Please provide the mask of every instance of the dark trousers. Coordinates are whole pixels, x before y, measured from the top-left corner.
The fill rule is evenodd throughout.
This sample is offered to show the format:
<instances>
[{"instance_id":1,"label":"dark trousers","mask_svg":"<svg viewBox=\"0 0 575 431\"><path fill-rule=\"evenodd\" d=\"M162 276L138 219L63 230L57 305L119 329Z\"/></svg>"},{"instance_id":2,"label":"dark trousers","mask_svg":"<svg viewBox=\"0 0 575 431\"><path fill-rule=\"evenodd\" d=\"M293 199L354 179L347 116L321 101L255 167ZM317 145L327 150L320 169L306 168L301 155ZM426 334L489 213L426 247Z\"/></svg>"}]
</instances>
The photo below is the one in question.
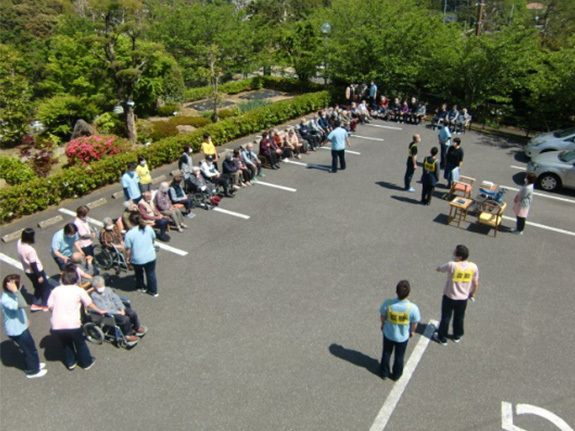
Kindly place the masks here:
<instances>
[{"instance_id":1,"label":"dark trousers","mask_svg":"<svg viewBox=\"0 0 575 431\"><path fill-rule=\"evenodd\" d=\"M415 170L411 161L410 159L409 162L406 166L406 171L404 177L404 181L405 189L407 190L411 188L411 183Z\"/></svg>"},{"instance_id":2,"label":"dark trousers","mask_svg":"<svg viewBox=\"0 0 575 431\"><path fill-rule=\"evenodd\" d=\"M47 306L47 302L52 288L50 284L44 271L43 270L38 274L33 274L26 273L32 284L34 289L33 300L33 305L43 306ZM41 284L38 280L39 278L43 278L43 282Z\"/></svg>"},{"instance_id":3,"label":"dark trousers","mask_svg":"<svg viewBox=\"0 0 575 431\"><path fill-rule=\"evenodd\" d=\"M85 340L82 327L74 329L70 329L52 330L52 333L61 341L63 348L63 359L65 366L69 368L77 362L80 367L85 368L92 364L93 359Z\"/></svg>"},{"instance_id":4,"label":"dark trousers","mask_svg":"<svg viewBox=\"0 0 575 431\"><path fill-rule=\"evenodd\" d=\"M404 362L404 358L408 341L402 342L401 343L390 340L384 336L383 339L383 349L379 372L382 377L390 377L395 380L399 379L403 375ZM390 370L390 365L391 355L395 349L395 356L393 366L393 370Z\"/></svg>"},{"instance_id":5,"label":"dark trousers","mask_svg":"<svg viewBox=\"0 0 575 431\"><path fill-rule=\"evenodd\" d=\"M446 158L447 148L448 148L446 144L441 143L440 146L440 168L443 169L445 168L446 164Z\"/></svg>"},{"instance_id":6,"label":"dark trousers","mask_svg":"<svg viewBox=\"0 0 575 431\"><path fill-rule=\"evenodd\" d=\"M148 293L155 294L157 293L157 281L155 272L156 260L143 264L138 264L132 263L135 272L136 286L138 290L146 289ZM147 289L144 281L144 271L146 275Z\"/></svg>"},{"instance_id":7,"label":"dark trousers","mask_svg":"<svg viewBox=\"0 0 575 431\"><path fill-rule=\"evenodd\" d=\"M439 339L442 341L446 341L450 321L453 315L453 338L461 338L464 334L464 320L467 303L467 299L463 300L454 300L444 295L442 300L441 319L439 326L438 333Z\"/></svg>"},{"instance_id":8,"label":"dark trousers","mask_svg":"<svg viewBox=\"0 0 575 431\"><path fill-rule=\"evenodd\" d=\"M421 202L427 204L429 204L431 201L434 189L434 186L430 184L425 184L427 183L423 182L422 195Z\"/></svg>"},{"instance_id":9,"label":"dark trousers","mask_svg":"<svg viewBox=\"0 0 575 431\"><path fill-rule=\"evenodd\" d=\"M160 231L160 235L163 236L165 235L169 222L168 219L164 218L156 220L155 219L154 226L154 227L159 229Z\"/></svg>"},{"instance_id":10,"label":"dark trousers","mask_svg":"<svg viewBox=\"0 0 575 431\"><path fill-rule=\"evenodd\" d=\"M125 308L125 315L119 314L115 314L113 315L116 322L122 331L124 335L131 335L135 333L135 329L140 327L139 319L137 314L134 310L130 308Z\"/></svg>"},{"instance_id":11,"label":"dark trousers","mask_svg":"<svg viewBox=\"0 0 575 431\"><path fill-rule=\"evenodd\" d=\"M64 271L64 270L66 266L66 262L62 259L58 257L54 256L53 257L53 258L57 265L60 270L60 271Z\"/></svg>"},{"instance_id":12,"label":"dark trousers","mask_svg":"<svg viewBox=\"0 0 575 431\"><path fill-rule=\"evenodd\" d=\"M332 160L332 172L337 172L338 168L338 158L341 171L346 169L345 152L345 150L331 150Z\"/></svg>"},{"instance_id":13,"label":"dark trousers","mask_svg":"<svg viewBox=\"0 0 575 431\"><path fill-rule=\"evenodd\" d=\"M526 222L526 218L524 217L520 217L516 216L516 227L517 231L522 232L524 231L525 226Z\"/></svg>"},{"instance_id":14,"label":"dark trousers","mask_svg":"<svg viewBox=\"0 0 575 431\"><path fill-rule=\"evenodd\" d=\"M19 345L23 352L25 364L25 374L35 374L40 371L39 358L38 352L34 341L31 334L27 328L21 335L15 336L8 336Z\"/></svg>"}]
</instances>

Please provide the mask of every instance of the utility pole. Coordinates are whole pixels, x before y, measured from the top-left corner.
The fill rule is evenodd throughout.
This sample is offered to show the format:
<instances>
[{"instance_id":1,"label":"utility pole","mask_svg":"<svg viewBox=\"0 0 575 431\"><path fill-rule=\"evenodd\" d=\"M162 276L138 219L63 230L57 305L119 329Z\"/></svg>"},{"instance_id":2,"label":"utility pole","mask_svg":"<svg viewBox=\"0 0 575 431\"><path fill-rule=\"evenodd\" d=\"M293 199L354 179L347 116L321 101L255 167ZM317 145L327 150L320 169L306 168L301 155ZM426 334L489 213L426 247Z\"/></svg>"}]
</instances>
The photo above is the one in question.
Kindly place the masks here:
<instances>
[{"instance_id":1,"label":"utility pole","mask_svg":"<svg viewBox=\"0 0 575 431\"><path fill-rule=\"evenodd\" d=\"M485 6L484 0L479 0L478 7L478 14L476 24L476 29L475 33L476 37L481 35L482 27L482 23L484 8L484 4Z\"/></svg>"}]
</instances>

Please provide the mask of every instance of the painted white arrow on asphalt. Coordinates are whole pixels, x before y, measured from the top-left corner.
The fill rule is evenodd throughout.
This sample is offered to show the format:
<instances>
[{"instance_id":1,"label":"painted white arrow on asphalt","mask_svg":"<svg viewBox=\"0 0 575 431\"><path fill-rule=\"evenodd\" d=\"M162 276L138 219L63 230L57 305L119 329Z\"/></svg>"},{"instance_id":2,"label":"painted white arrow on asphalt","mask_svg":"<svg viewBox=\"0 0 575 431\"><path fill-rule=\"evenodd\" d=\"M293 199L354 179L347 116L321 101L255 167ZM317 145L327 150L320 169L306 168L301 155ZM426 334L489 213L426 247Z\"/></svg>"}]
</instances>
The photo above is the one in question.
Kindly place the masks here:
<instances>
[{"instance_id":1,"label":"painted white arrow on asphalt","mask_svg":"<svg viewBox=\"0 0 575 431\"><path fill-rule=\"evenodd\" d=\"M556 426L560 431L575 431L566 422L555 414L545 409L535 406L527 404L517 404L516 409L516 414L519 415L529 414L541 417L547 420ZM501 412L502 416L502 429L506 431L526 431L526 430L515 425L513 421L513 405L510 403L502 402L502 408Z\"/></svg>"}]
</instances>

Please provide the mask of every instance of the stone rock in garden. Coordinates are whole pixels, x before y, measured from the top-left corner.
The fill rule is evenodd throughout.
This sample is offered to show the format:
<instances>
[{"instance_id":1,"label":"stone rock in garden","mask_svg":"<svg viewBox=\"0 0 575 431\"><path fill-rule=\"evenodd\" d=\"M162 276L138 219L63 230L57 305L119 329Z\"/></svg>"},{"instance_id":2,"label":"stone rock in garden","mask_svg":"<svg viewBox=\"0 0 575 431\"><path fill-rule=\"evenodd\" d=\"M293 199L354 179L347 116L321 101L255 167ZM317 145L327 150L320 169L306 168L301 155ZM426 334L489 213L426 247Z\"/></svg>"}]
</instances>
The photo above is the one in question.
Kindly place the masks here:
<instances>
[{"instance_id":1,"label":"stone rock in garden","mask_svg":"<svg viewBox=\"0 0 575 431\"><path fill-rule=\"evenodd\" d=\"M79 118L75 124L71 138L72 140L82 136L89 136L99 134L96 128L85 121Z\"/></svg>"},{"instance_id":2,"label":"stone rock in garden","mask_svg":"<svg viewBox=\"0 0 575 431\"><path fill-rule=\"evenodd\" d=\"M195 131L196 129L195 127L188 125L177 125L176 128L177 128L179 133L182 134L189 133Z\"/></svg>"}]
</instances>

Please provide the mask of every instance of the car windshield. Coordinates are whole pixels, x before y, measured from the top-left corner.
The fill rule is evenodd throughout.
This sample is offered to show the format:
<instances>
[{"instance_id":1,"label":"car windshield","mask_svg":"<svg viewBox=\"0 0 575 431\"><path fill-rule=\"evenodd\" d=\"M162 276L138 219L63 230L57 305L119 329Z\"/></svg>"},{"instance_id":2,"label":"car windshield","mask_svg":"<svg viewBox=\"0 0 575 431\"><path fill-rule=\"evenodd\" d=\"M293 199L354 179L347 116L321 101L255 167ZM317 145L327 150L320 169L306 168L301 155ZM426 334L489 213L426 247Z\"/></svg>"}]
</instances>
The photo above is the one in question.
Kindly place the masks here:
<instances>
[{"instance_id":1,"label":"car windshield","mask_svg":"<svg viewBox=\"0 0 575 431\"><path fill-rule=\"evenodd\" d=\"M570 163L575 162L575 150L572 150L568 151L564 151L560 153L559 154L559 160L563 161L561 162Z\"/></svg>"},{"instance_id":2,"label":"car windshield","mask_svg":"<svg viewBox=\"0 0 575 431\"><path fill-rule=\"evenodd\" d=\"M571 127L571 128L564 129L555 131L553 134L554 137L558 138L562 138L575 134L575 127Z\"/></svg>"}]
</instances>

